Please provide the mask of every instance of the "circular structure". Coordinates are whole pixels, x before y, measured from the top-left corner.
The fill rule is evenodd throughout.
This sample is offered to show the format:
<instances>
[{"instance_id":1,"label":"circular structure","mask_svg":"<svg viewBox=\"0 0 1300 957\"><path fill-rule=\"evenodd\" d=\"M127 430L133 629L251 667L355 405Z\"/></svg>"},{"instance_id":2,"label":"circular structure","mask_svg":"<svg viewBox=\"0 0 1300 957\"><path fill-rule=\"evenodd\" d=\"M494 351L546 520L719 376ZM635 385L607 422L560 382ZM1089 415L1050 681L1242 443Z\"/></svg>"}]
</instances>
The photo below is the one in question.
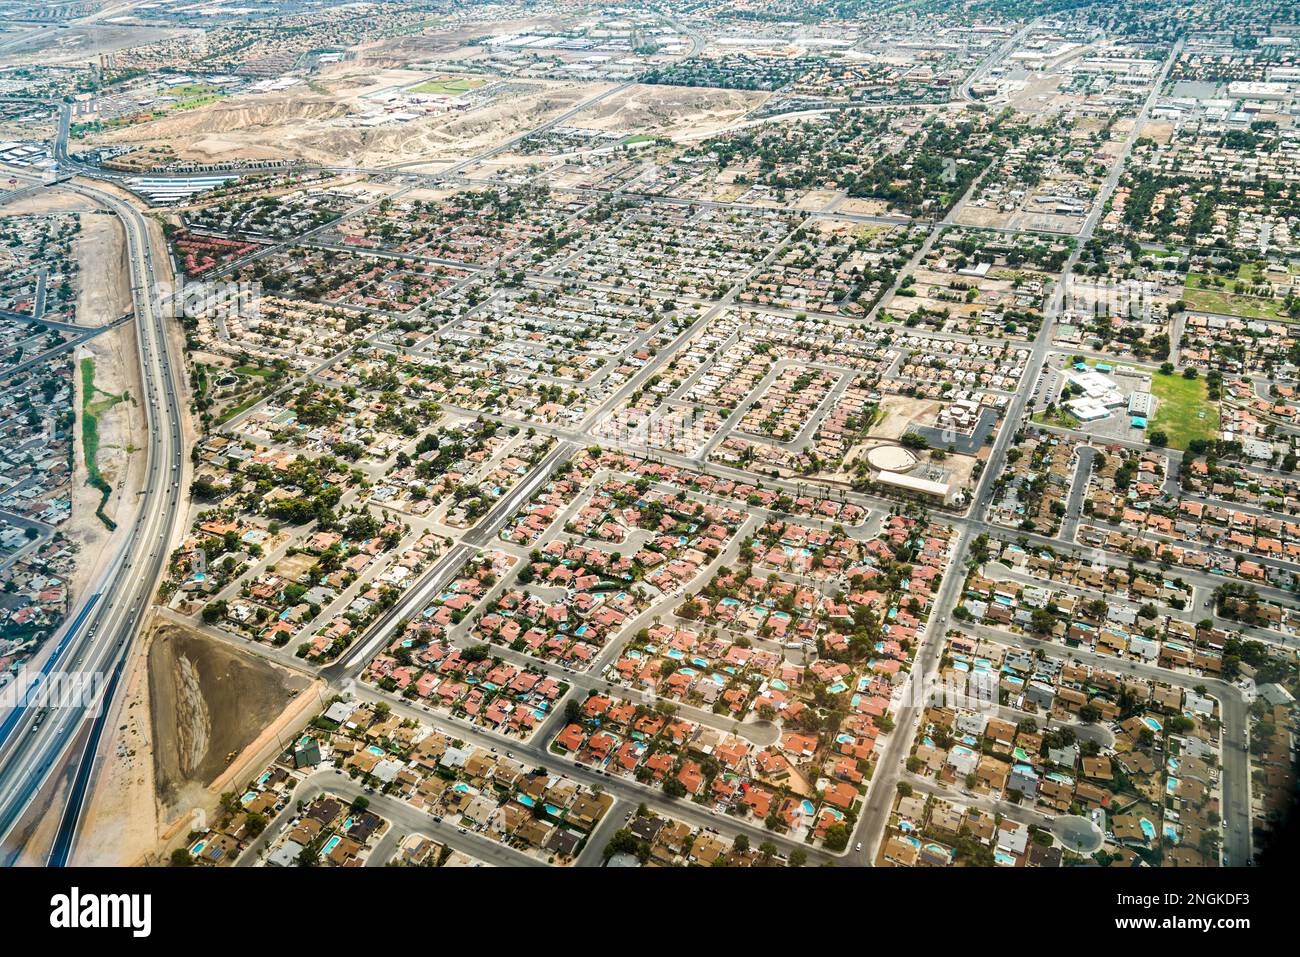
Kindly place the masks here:
<instances>
[{"instance_id":1,"label":"circular structure","mask_svg":"<svg viewBox=\"0 0 1300 957\"><path fill-rule=\"evenodd\" d=\"M760 748L766 748L776 743L780 736L780 727L772 721L758 720L743 723L738 727L739 734Z\"/></svg>"},{"instance_id":2,"label":"circular structure","mask_svg":"<svg viewBox=\"0 0 1300 957\"><path fill-rule=\"evenodd\" d=\"M869 450L866 454L866 459L870 467L878 471L907 472L917 464L918 459L912 452L902 446L894 445L883 445Z\"/></svg>"},{"instance_id":3,"label":"circular structure","mask_svg":"<svg viewBox=\"0 0 1300 957\"><path fill-rule=\"evenodd\" d=\"M1083 855L1093 853L1101 847L1104 841L1104 836L1100 828L1086 817L1070 815L1058 817L1051 829L1067 850Z\"/></svg>"}]
</instances>

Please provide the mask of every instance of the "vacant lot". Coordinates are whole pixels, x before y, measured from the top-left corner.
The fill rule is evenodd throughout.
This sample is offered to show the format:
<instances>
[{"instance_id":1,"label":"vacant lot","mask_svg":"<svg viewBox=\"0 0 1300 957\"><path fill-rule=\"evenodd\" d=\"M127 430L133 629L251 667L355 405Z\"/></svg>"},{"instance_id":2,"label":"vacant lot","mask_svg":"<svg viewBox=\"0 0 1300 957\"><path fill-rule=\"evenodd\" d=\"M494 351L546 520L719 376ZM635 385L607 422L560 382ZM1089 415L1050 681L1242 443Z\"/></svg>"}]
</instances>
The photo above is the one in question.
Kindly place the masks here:
<instances>
[{"instance_id":1,"label":"vacant lot","mask_svg":"<svg viewBox=\"0 0 1300 957\"><path fill-rule=\"evenodd\" d=\"M1167 434L1169 447L1185 449L1192 439L1214 439L1220 426L1217 406L1209 401L1205 382L1201 379L1186 379L1180 376L1157 374L1152 377L1152 391L1157 401L1156 415L1150 426L1151 431L1161 430Z\"/></svg>"},{"instance_id":2,"label":"vacant lot","mask_svg":"<svg viewBox=\"0 0 1300 957\"><path fill-rule=\"evenodd\" d=\"M1213 277L1199 273L1189 273L1184 292L1184 299L1189 310L1227 315L1250 319L1283 320L1289 319L1282 310L1282 302L1273 298L1234 293L1232 279L1224 287L1216 286Z\"/></svg>"},{"instance_id":3,"label":"vacant lot","mask_svg":"<svg viewBox=\"0 0 1300 957\"><path fill-rule=\"evenodd\" d=\"M152 706L155 774L158 798L165 820L204 802L200 793L222 774L238 754L257 739L262 732L309 683L306 678L249 655L221 641L176 625L166 624L157 631L149 651L149 693Z\"/></svg>"}]
</instances>

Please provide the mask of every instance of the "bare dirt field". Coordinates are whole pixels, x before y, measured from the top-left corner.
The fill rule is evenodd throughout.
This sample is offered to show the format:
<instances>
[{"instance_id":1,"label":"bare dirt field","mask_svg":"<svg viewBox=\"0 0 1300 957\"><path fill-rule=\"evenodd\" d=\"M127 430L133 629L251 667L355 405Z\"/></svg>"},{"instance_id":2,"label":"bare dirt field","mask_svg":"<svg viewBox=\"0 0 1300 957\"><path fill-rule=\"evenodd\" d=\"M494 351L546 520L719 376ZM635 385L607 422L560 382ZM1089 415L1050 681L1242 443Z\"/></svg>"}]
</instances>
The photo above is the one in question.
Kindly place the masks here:
<instances>
[{"instance_id":1,"label":"bare dirt field","mask_svg":"<svg viewBox=\"0 0 1300 957\"><path fill-rule=\"evenodd\" d=\"M575 126L629 134L654 134L671 132L675 137L706 137L738 121L751 111L765 103L771 94L766 92L651 85L636 85L579 113L571 122Z\"/></svg>"},{"instance_id":2,"label":"bare dirt field","mask_svg":"<svg viewBox=\"0 0 1300 957\"><path fill-rule=\"evenodd\" d=\"M360 120L375 110L362 97L379 89L371 77L348 75L310 92L300 87L283 93L241 96L113 131L96 140L109 145L170 146L179 159L208 162L266 159L300 159L310 162L389 166L471 157L543 122L609 87L605 84L549 83L538 81L527 91L503 94L465 112L443 112L379 126L359 126Z\"/></svg>"},{"instance_id":3,"label":"bare dirt field","mask_svg":"<svg viewBox=\"0 0 1300 957\"><path fill-rule=\"evenodd\" d=\"M891 395L885 397L881 404L882 419L872 426L870 433L872 438L880 438L899 439L911 424L924 416L932 417L940 407L941 403L928 399L918 399Z\"/></svg>"},{"instance_id":4,"label":"bare dirt field","mask_svg":"<svg viewBox=\"0 0 1300 957\"><path fill-rule=\"evenodd\" d=\"M193 35L201 35L202 31L142 26L105 24L101 25L77 25L66 29L54 30L47 28L28 30L25 35L14 34L12 41L7 37L3 45L7 63L39 62L42 66L69 63L81 66L101 53L109 53L166 39Z\"/></svg>"},{"instance_id":5,"label":"bare dirt field","mask_svg":"<svg viewBox=\"0 0 1300 957\"><path fill-rule=\"evenodd\" d=\"M90 200L69 191L54 189L45 189L6 203L3 209L5 216L36 215L70 212L87 212L97 208Z\"/></svg>"},{"instance_id":6,"label":"bare dirt field","mask_svg":"<svg viewBox=\"0 0 1300 957\"><path fill-rule=\"evenodd\" d=\"M186 813L189 808L206 806L211 796L206 793L244 749L253 743L310 683L308 678L245 653L226 643L168 622L155 631L148 650L148 686L152 715L153 763L160 813L165 821Z\"/></svg>"},{"instance_id":7,"label":"bare dirt field","mask_svg":"<svg viewBox=\"0 0 1300 957\"><path fill-rule=\"evenodd\" d=\"M795 209L806 211L815 211L823 209L833 200L836 194L832 191L826 190L811 190L803 195L794 205ZM829 220L819 221L819 223L833 223ZM823 227L823 232L828 231Z\"/></svg>"},{"instance_id":8,"label":"bare dirt field","mask_svg":"<svg viewBox=\"0 0 1300 957\"><path fill-rule=\"evenodd\" d=\"M959 213L955 219L957 224L984 227L1006 228L1013 214L1012 212L1005 212L995 206L989 206L979 207L968 203Z\"/></svg>"},{"instance_id":9,"label":"bare dirt field","mask_svg":"<svg viewBox=\"0 0 1300 957\"><path fill-rule=\"evenodd\" d=\"M130 286L127 276L126 250L122 228L116 217L105 211L80 215L81 228L73 253L80 265L77 314L79 325L98 326L110 322L127 312L132 306Z\"/></svg>"},{"instance_id":10,"label":"bare dirt field","mask_svg":"<svg viewBox=\"0 0 1300 957\"><path fill-rule=\"evenodd\" d=\"M219 642L172 624L156 626L129 663L123 691L101 752L99 769L74 863L81 865L127 866L164 861L170 845L201 825L215 812L221 793L269 761L284 739L318 706L317 696L308 690L289 696L308 681ZM193 745L201 736L209 746L169 805L158 786L160 761L171 761L175 774L169 781L181 781L180 741ZM253 691L248 710L239 706L245 686ZM194 722L207 716L206 735L196 735ZM205 784L203 778L215 769L215 776ZM213 731L214 709L220 726Z\"/></svg>"},{"instance_id":11,"label":"bare dirt field","mask_svg":"<svg viewBox=\"0 0 1300 957\"><path fill-rule=\"evenodd\" d=\"M1149 137L1154 140L1159 144L1164 145L1168 144L1174 132L1174 124L1167 121L1151 121L1149 120L1143 128L1143 135Z\"/></svg>"},{"instance_id":12,"label":"bare dirt field","mask_svg":"<svg viewBox=\"0 0 1300 957\"><path fill-rule=\"evenodd\" d=\"M888 212L889 206L888 201L873 199L848 198L837 208L837 212L854 215L884 215Z\"/></svg>"}]
</instances>

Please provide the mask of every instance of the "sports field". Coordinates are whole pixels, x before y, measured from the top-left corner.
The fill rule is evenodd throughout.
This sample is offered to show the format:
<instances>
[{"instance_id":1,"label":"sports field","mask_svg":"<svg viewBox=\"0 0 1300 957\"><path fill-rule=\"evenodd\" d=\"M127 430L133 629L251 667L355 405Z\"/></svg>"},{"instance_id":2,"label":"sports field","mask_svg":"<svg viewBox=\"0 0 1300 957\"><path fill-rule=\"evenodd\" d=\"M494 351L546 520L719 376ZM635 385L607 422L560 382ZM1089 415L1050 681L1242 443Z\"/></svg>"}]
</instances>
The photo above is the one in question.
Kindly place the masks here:
<instances>
[{"instance_id":1,"label":"sports field","mask_svg":"<svg viewBox=\"0 0 1300 957\"><path fill-rule=\"evenodd\" d=\"M1192 439L1214 440L1219 428L1219 414L1217 406L1208 400L1206 383L1202 378L1186 379L1177 374L1167 375L1157 373L1152 376L1152 393L1156 400L1156 415L1149 425L1149 431L1164 431L1168 438L1168 446L1185 450Z\"/></svg>"}]
</instances>

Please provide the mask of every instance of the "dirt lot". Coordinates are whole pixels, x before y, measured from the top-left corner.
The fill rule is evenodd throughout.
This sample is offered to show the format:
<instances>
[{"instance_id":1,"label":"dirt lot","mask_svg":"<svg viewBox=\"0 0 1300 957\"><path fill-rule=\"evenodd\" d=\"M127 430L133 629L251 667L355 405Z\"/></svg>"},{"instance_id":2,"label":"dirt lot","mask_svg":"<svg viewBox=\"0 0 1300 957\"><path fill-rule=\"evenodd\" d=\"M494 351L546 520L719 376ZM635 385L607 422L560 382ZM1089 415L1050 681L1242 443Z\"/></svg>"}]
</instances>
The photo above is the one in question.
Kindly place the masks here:
<instances>
[{"instance_id":1,"label":"dirt lot","mask_svg":"<svg viewBox=\"0 0 1300 957\"><path fill-rule=\"evenodd\" d=\"M649 85L636 85L587 109L573 118L571 125L630 134L670 133L675 137L707 136L738 121L765 102L772 95L766 92Z\"/></svg>"},{"instance_id":2,"label":"dirt lot","mask_svg":"<svg viewBox=\"0 0 1300 957\"><path fill-rule=\"evenodd\" d=\"M938 401L889 395L884 398L881 404L882 417L870 430L871 437L876 438L899 439L913 422L919 419L932 417L942 405Z\"/></svg>"},{"instance_id":3,"label":"dirt lot","mask_svg":"<svg viewBox=\"0 0 1300 957\"><path fill-rule=\"evenodd\" d=\"M528 92L508 93L462 113L435 113L406 122L370 127L356 125L360 117L374 108L361 98L375 89L372 78L351 75L335 78L326 86L298 87L282 93L240 96L111 132L95 139L109 144L169 145L178 158L204 162L283 158L297 158L312 162L389 166L471 157L564 111L607 88L608 84L546 83L538 80Z\"/></svg>"},{"instance_id":4,"label":"dirt lot","mask_svg":"<svg viewBox=\"0 0 1300 957\"><path fill-rule=\"evenodd\" d=\"M192 807L203 807L209 798L204 792L223 774L237 755L256 740L296 696L311 684L305 677L246 654L221 641L169 623L156 630L148 651L148 689L152 709L153 765L161 816L168 821Z\"/></svg>"},{"instance_id":5,"label":"dirt lot","mask_svg":"<svg viewBox=\"0 0 1300 957\"><path fill-rule=\"evenodd\" d=\"M28 30L25 36L17 33L13 34L13 41L5 51L7 62L13 64L30 62L49 65L70 63L80 67L99 55L168 39L197 35L202 32L182 29L127 25L87 24L57 30L45 27Z\"/></svg>"},{"instance_id":6,"label":"dirt lot","mask_svg":"<svg viewBox=\"0 0 1300 957\"><path fill-rule=\"evenodd\" d=\"M307 687L309 680L242 653L225 643L166 622L154 629L130 663L117 707L99 757L100 765L74 864L124 866L164 861L171 843L182 840L215 812L220 794L271 760L281 741L319 705L316 694L294 690Z\"/></svg>"},{"instance_id":7,"label":"dirt lot","mask_svg":"<svg viewBox=\"0 0 1300 957\"><path fill-rule=\"evenodd\" d=\"M74 255L80 265L77 317L81 325L97 326L110 322L130 310L132 303L130 286L127 274L126 252L122 227L116 217L108 213L87 213L80 216L81 229L74 248Z\"/></svg>"}]
</instances>

